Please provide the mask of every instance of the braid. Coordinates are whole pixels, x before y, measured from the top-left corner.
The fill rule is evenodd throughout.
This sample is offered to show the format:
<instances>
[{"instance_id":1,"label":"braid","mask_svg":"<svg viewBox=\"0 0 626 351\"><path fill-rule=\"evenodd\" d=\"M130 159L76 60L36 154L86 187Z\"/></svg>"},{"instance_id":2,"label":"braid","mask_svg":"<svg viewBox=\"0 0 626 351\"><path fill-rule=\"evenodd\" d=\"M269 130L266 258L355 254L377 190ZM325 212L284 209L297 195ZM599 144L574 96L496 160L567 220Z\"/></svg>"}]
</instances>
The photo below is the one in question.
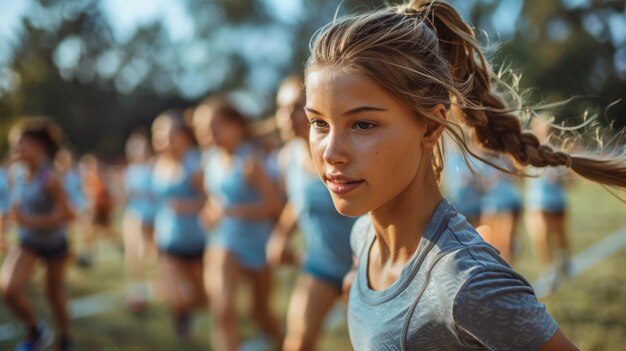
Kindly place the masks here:
<instances>
[{"instance_id":1,"label":"braid","mask_svg":"<svg viewBox=\"0 0 626 351\"><path fill-rule=\"evenodd\" d=\"M472 28L464 22L451 5L438 0L417 0L410 3L411 10L423 16L424 22L430 24L438 36L440 48L447 57L454 82L458 89L451 91L453 100L459 102L459 118L474 130L477 141L486 149L510 155L518 164L525 166L530 165L535 167L564 166L571 168L580 175L591 180L610 185L626 186L626 166L621 159L593 159L581 156L573 156L557 150L546 144L542 144L532 132L523 131L519 118L515 113L520 109L511 109L493 89L492 84L506 86L490 66L482 51Z\"/></svg>"}]
</instances>

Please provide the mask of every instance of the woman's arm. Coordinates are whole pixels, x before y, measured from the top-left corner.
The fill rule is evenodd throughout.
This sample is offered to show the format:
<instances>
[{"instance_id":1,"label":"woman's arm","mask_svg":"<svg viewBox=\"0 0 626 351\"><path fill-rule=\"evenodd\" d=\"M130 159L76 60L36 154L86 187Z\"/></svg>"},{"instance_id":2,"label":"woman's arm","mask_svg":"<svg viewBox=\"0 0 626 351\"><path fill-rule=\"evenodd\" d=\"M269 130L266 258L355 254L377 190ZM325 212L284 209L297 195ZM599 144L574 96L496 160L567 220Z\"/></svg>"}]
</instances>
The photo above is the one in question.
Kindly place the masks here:
<instances>
[{"instance_id":1,"label":"woman's arm","mask_svg":"<svg viewBox=\"0 0 626 351\"><path fill-rule=\"evenodd\" d=\"M285 263L289 264L294 263L295 259L288 249L288 245L289 239L296 226L297 220L297 216L291 204L287 201L272 232L266 248L267 258L270 263L277 266Z\"/></svg>"},{"instance_id":2,"label":"woman's arm","mask_svg":"<svg viewBox=\"0 0 626 351\"><path fill-rule=\"evenodd\" d=\"M279 194L278 187L274 184L265 171L259 161L254 158L250 158L246 165L246 180L254 189L258 191L261 196L261 201L255 204L243 205L225 209L225 214L229 216L246 219L260 219L273 218L277 217L282 209L282 202Z\"/></svg>"},{"instance_id":3,"label":"woman's arm","mask_svg":"<svg viewBox=\"0 0 626 351\"><path fill-rule=\"evenodd\" d=\"M559 328L548 342L541 347L538 351L575 351L580 350L573 343Z\"/></svg>"}]
</instances>

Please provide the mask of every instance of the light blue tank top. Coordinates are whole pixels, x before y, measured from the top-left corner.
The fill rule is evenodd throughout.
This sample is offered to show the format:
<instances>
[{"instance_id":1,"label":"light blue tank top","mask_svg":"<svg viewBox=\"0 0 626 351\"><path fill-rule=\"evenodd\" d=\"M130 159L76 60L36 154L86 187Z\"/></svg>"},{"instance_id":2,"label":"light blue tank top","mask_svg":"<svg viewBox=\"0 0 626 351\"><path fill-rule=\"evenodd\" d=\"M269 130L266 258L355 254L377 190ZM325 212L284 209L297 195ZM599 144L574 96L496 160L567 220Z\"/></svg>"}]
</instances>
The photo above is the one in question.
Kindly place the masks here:
<instances>
[{"instance_id":1,"label":"light blue tank top","mask_svg":"<svg viewBox=\"0 0 626 351\"><path fill-rule=\"evenodd\" d=\"M522 206L521 198L520 194L512 180L512 176L496 169L486 164L480 163L480 174L483 186L486 190L484 192L481 201L481 213L492 214L504 212L515 212L521 210ZM492 157L486 157L492 162L503 167L509 167L510 161L504 159Z\"/></svg>"},{"instance_id":2,"label":"light blue tank top","mask_svg":"<svg viewBox=\"0 0 626 351\"><path fill-rule=\"evenodd\" d=\"M7 174L3 168L0 168L0 216L1 216L7 213L9 209L10 199L10 193Z\"/></svg>"},{"instance_id":3,"label":"light blue tank top","mask_svg":"<svg viewBox=\"0 0 626 351\"><path fill-rule=\"evenodd\" d=\"M46 187L53 170L52 164L47 163L40 168L37 173L28 179L26 172L16 172L14 182L14 192L11 206L17 206L20 212L27 216L38 216L51 214L55 209L55 202L53 197ZM17 231L20 242L39 247L57 247L63 244L66 239L66 226L63 224L53 228L39 229L28 229L20 226Z\"/></svg>"},{"instance_id":4,"label":"light blue tank top","mask_svg":"<svg viewBox=\"0 0 626 351\"><path fill-rule=\"evenodd\" d=\"M194 187L193 177L200 169L200 153L196 150L191 150L185 156L182 163L183 173L178 179L173 180L160 178L155 172L152 184L154 194L157 200L157 209L155 219L155 239L158 247L166 251L183 254L195 254L204 250L206 242L206 234L199 221L199 213L178 214L170 207L169 202L173 200L187 200L200 199L203 195Z\"/></svg>"},{"instance_id":5,"label":"light blue tank top","mask_svg":"<svg viewBox=\"0 0 626 351\"><path fill-rule=\"evenodd\" d=\"M298 216L298 226L304 236L306 247L305 265L310 264L319 265L332 272L339 271L345 274L352 264L352 255L350 247L350 231L356 219L340 215L335 209L331 196L318 175L307 170L304 164L308 151L304 142L296 140L289 143L290 161L286 173L286 189L288 198Z\"/></svg>"},{"instance_id":6,"label":"light blue tank top","mask_svg":"<svg viewBox=\"0 0 626 351\"><path fill-rule=\"evenodd\" d=\"M86 197L83 190L82 184L79 173L76 169L72 169L63 174L63 186L65 190L70 204L73 210L77 213L83 212L87 206L87 202Z\"/></svg>"},{"instance_id":7,"label":"light blue tank top","mask_svg":"<svg viewBox=\"0 0 626 351\"><path fill-rule=\"evenodd\" d=\"M466 163L461 152L457 151L447 155L446 162L443 173L444 179L445 191L448 198L455 206L460 213L468 217L480 216L480 204L482 193L477 182L476 175L472 173L469 167Z\"/></svg>"},{"instance_id":8,"label":"light blue tank top","mask_svg":"<svg viewBox=\"0 0 626 351\"><path fill-rule=\"evenodd\" d=\"M205 179L204 183L209 193L224 209L261 202L261 197L257 190L247 181L245 171L246 164L250 158L255 157L254 148L248 143L241 144L234 154L229 166L224 165L223 161L225 156L223 151L216 149L212 150L208 156L204 174ZM265 246L273 226L273 219L257 219L251 220L225 216L219 222L215 231L215 244L226 249L234 254L241 264L249 268L259 268L265 265Z\"/></svg>"},{"instance_id":9,"label":"light blue tank top","mask_svg":"<svg viewBox=\"0 0 626 351\"><path fill-rule=\"evenodd\" d=\"M547 212L563 212L566 208L566 196L559 173L563 171L558 168L547 168L540 171L543 172L536 178L528 178L526 192L526 205L529 209L546 211Z\"/></svg>"},{"instance_id":10,"label":"light blue tank top","mask_svg":"<svg viewBox=\"0 0 626 351\"><path fill-rule=\"evenodd\" d=\"M155 198L152 191L152 165L148 163L132 163L127 166L124 177L124 183L127 199L126 210L135 213L143 221L150 222L152 221L156 210L155 205Z\"/></svg>"}]
</instances>

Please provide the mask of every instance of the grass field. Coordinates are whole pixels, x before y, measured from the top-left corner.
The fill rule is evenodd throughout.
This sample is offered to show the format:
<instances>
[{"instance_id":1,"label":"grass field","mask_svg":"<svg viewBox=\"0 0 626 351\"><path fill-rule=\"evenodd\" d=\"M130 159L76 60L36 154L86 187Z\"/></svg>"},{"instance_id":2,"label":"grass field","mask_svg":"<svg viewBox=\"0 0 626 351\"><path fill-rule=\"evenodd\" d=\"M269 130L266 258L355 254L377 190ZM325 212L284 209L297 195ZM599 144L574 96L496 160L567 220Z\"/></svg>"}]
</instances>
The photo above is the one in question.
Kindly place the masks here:
<instances>
[{"instance_id":1,"label":"grass field","mask_svg":"<svg viewBox=\"0 0 626 351\"><path fill-rule=\"evenodd\" d=\"M116 302L109 311L73 320L73 330L76 350L209 350L210 313L199 313L194 320L192 339L182 345L173 334L168 314L163 304L158 301L152 304L146 314L139 317L128 314L123 303L124 277L121 252L113 245L103 243L95 267L87 271L70 267L68 288L70 300L103 292L110 292ZM576 343L582 350L626 350L626 336L626 248L622 248L618 253L605 259L601 263L574 279L565 283L555 292L541 300L561 327ZM569 223L574 254L626 225L626 206L598 186L579 181L572 184L570 191L570 212ZM273 304L278 315L283 319L289 295L296 272L290 268L283 268L276 273L276 283ZM537 260L530 249L523 228L520 227L520 237L524 238L521 255L515 267L531 281L538 277L539 271ZM349 350L350 346L345 323L326 332L319 346L319 350ZM37 301L37 307L46 320L50 321L47 308L42 302L40 280L41 272L37 272L27 293ZM242 318L240 323L244 337L253 337L255 330L248 319ZM14 323L5 306L0 305L0 326ZM17 337L0 341L0 350L11 350L17 342ZM240 297L241 307L245 308L247 291L243 290Z\"/></svg>"}]
</instances>

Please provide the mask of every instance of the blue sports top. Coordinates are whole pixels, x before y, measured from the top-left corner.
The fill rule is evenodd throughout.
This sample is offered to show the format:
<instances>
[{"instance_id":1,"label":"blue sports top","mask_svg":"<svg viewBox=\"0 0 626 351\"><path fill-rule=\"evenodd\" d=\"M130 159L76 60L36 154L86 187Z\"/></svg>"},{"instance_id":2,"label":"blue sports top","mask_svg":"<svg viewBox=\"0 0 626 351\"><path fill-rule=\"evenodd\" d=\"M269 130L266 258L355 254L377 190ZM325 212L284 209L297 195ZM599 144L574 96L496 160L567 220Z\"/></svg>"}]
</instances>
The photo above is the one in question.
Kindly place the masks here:
<instances>
[{"instance_id":1,"label":"blue sports top","mask_svg":"<svg viewBox=\"0 0 626 351\"><path fill-rule=\"evenodd\" d=\"M350 337L355 350L475 350L479 349L502 350L535 350L545 344L556 332L557 326L542 304L538 302L531 285L500 258L496 250L485 242L463 216L458 214L452 205L445 199L438 206L420 241L415 253L392 285L381 291L373 291L368 284L368 258L376 236L368 216L358 219L351 233L352 248L359 262L358 270L350 292L348 311L348 320Z\"/></svg>"},{"instance_id":2,"label":"blue sports top","mask_svg":"<svg viewBox=\"0 0 626 351\"><path fill-rule=\"evenodd\" d=\"M124 184L127 197L126 210L135 213L143 220L150 221L153 219L155 211L155 198L152 187L152 165L148 163L132 163L127 166L124 176Z\"/></svg>"},{"instance_id":3,"label":"blue sports top","mask_svg":"<svg viewBox=\"0 0 626 351\"><path fill-rule=\"evenodd\" d=\"M13 181L14 189L11 206L16 206L21 213L26 216L39 216L51 214L55 209L55 201L52 195L47 188L48 181L54 170L51 164L47 163L40 167L40 169L28 179L27 172L16 172ZM64 244L66 237L66 225L62 224L53 228L39 229L29 229L19 225L17 232L20 242L39 247L57 247Z\"/></svg>"},{"instance_id":4,"label":"blue sports top","mask_svg":"<svg viewBox=\"0 0 626 351\"><path fill-rule=\"evenodd\" d=\"M64 173L62 179L64 188L68 197L69 202L73 210L78 213L86 210L87 206L87 200L83 190L82 184L79 173L76 169L72 169Z\"/></svg>"},{"instance_id":5,"label":"blue sports top","mask_svg":"<svg viewBox=\"0 0 626 351\"><path fill-rule=\"evenodd\" d=\"M256 157L254 149L251 144L245 143L239 146L232 157L230 165L224 165L225 152L217 148L210 151L208 156L204 174L204 183L208 192L225 210L239 206L255 204L261 201L261 194L246 180L246 165L251 158ZM215 232L215 244L233 253L241 264L249 268L255 269L260 268L266 264L265 247L273 226L273 221L269 219L244 219L228 216L224 216L217 225Z\"/></svg>"},{"instance_id":6,"label":"blue sports top","mask_svg":"<svg viewBox=\"0 0 626 351\"><path fill-rule=\"evenodd\" d=\"M340 215L336 210L329 193L317 174L308 171L304 163L308 152L304 143L295 139L288 144L290 155L289 165L286 171L286 189L289 201L297 214L299 228L303 233L306 244L306 252L305 265L312 264L322 266L327 270L333 272L338 271L338 276L343 276L352 265L352 255L350 247L350 231L356 219Z\"/></svg>"},{"instance_id":7,"label":"blue sports top","mask_svg":"<svg viewBox=\"0 0 626 351\"><path fill-rule=\"evenodd\" d=\"M513 212L520 211L522 207L521 197L513 181L512 176L481 162L480 167L480 173L482 184L485 190L480 201L481 210L481 214L493 214L505 212ZM502 157L496 157L486 156L490 161L504 168L510 167L511 162L507 159Z\"/></svg>"},{"instance_id":8,"label":"blue sports top","mask_svg":"<svg viewBox=\"0 0 626 351\"><path fill-rule=\"evenodd\" d=\"M4 169L0 167L0 216L1 216L7 213L9 209L10 199L10 191L8 181L8 177Z\"/></svg>"},{"instance_id":9,"label":"blue sports top","mask_svg":"<svg viewBox=\"0 0 626 351\"><path fill-rule=\"evenodd\" d=\"M154 226L156 243L159 248L168 252L177 253L182 255L193 254L204 251L206 240L206 234L199 221L199 212L179 214L170 207L170 200L200 200L203 194L193 186L193 176L200 171L200 153L196 150L190 150L184 157L182 163L182 174L176 179L164 179L155 172L152 184L153 192L157 199L157 207Z\"/></svg>"},{"instance_id":10,"label":"blue sports top","mask_svg":"<svg viewBox=\"0 0 626 351\"><path fill-rule=\"evenodd\" d=\"M462 214L468 217L480 216L480 205L482 193L477 178L466 163L462 153L457 151L446 156L446 164L443 172L445 189L448 198L458 210Z\"/></svg>"},{"instance_id":11,"label":"blue sports top","mask_svg":"<svg viewBox=\"0 0 626 351\"><path fill-rule=\"evenodd\" d=\"M551 168L544 168L538 178L529 178L527 182L526 195L526 205L529 209L540 210L547 212L563 212L566 208L566 192L562 185L562 176L561 178L562 169L549 167Z\"/></svg>"}]
</instances>

